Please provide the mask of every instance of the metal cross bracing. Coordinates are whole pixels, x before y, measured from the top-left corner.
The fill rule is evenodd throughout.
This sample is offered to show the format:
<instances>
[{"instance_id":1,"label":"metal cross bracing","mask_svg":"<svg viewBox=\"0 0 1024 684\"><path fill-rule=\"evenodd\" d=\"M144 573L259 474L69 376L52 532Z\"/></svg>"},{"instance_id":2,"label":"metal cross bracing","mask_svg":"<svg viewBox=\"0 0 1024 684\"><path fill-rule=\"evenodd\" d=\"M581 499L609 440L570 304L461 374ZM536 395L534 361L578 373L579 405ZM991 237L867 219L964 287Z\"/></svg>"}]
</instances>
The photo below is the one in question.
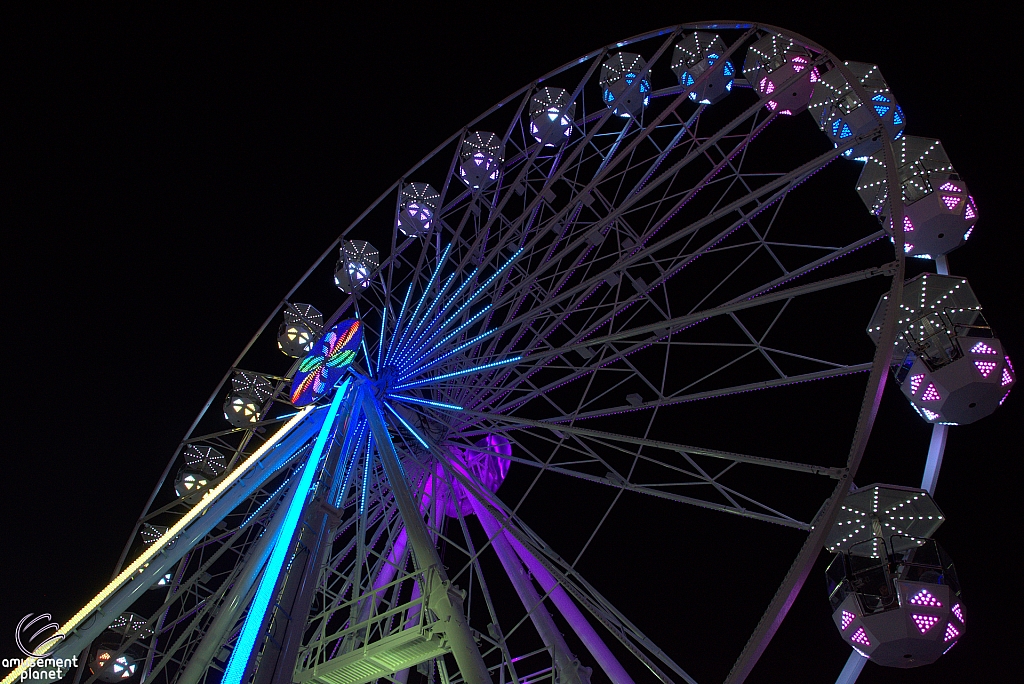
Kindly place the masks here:
<instances>
[{"instance_id":1,"label":"metal cross bracing","mask_svg":"<svg viewBox=\"0 0 1024 684\"><path fill-rule=\"evenodd\" d=\"M835 148L805 115L782 116L738 79L734 94L713 106L690 102L691 86L654 87L647 110L623 120L606 107L594 77L603 59L623 48L644 54L652 83L667 82L668 61L685 25L650 34L589 54L510 96L439 147L380 198L340 235L389 246L368 288L335 301L325 326L356 316L363 326L363 355L353 366L354 383L336 418L289 405L288 381L298 365L260 365L260 348L272 342L274 312L231 369L261 368L275 392L251 428L223 430L213 396L182 444L214 446L230 456L229 474L248 463L260 445L281 434L289 449L245 496L225 490L199 504L225 510L172 564L167 589L106 607L142 613L152 634L142 635L144 681L215 682L224 678L275 538L303 468L316 468L302 523L287 540L294 553L277 583L255 647L239 670L256 682L465 681L575 681L633 680L694 681L688 671L701 665L699 639L661 635L663 624L635 611L630 578L610 571L617 548L655 567L694 577L703 561L689 561L676 549L610 542L624 519L638 531L660 523L685 539L688 519L705 526L704 511L728 513L715 554L732 554L748 540L776 535L772 549L795 563L778 594L800 590L808 540L828 522L831 498L853 475L870 428L891 343L873 347L862 331L881 292L898 303L903 269L901 235L893 244L855 196L845 151L873 134L860 135ZM536 84L564 87L576 106L571 135L557 148L538 144L524 120ZM493 186L472 192L459 181L461 143L468 131L498 131L506 159ZM393 229L405 179L431 182L442 191L430 233L410 238ZM735 587L715 605L752 630L782 571L763 588ZM138 524L168 526L193 514L195 507L168 495L162 480ZM281 303L301 302L315 279L329 278L336 240ZM773 28L746 24L721 33L737 65L751 42ZM838 63L828 52L797 37L823 69ZM747 672L772 632L767 627L738 670ZM775 626L786 607L773 605Z\"/></svg>"}]
</instances>

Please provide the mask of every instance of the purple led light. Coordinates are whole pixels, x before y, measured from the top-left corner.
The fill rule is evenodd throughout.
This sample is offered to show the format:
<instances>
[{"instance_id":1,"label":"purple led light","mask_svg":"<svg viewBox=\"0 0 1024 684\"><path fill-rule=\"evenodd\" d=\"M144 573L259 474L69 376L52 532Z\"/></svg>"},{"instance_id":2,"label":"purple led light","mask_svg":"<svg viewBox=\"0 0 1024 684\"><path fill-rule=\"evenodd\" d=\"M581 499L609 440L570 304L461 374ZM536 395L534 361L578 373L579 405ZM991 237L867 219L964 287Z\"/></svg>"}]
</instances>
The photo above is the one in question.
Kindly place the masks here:
<instances>
[{"instance_id":1,"label":"purple led light","mask_svg":"<svg viewBox=\"0 0 1024 684\"><path fill-rule=\"evenodd\" d=\"M913 596L909 600L910 604L934 607L940 607L943 605L927 590L922 588Z\"/></svg>"},{"instance_id":2,"label":"purple led light","mask_svg":"<svg viewBox=\"0 0 1024 684\"><path fill-rule=\"evenodd\" d=\"M987 361L979 361L974 362L979 371L984 378L987 378L996 367L998 363Z\"/></svg>"},{"instance_id":3,"label":"purple led light","mask_svg":"<svg viewBox=\"0 0 1024 684\"><path fill-rule=\"evenodd\" d=\"M947 623L947 626L943 641L948 642L960 636L960 631L951 623Z\"/></svg>"},{"instance_id":4,"label":"purple led light","mask_svg":"<svg viewBox=\"0 0 1024 684\"><path fill-rule=\"evenodd\" d=\"M952 612L962 624L965 624L964 612L962 608L961 604L958 603L953 606L951 610Z\"/></svg>"},{"instance_id":5,"label":"purple led light","mask_svg":"<svg viewBox=\"0 0 1024 684\"><path fill-rule=\"evenodd\" d=\"M977 217L977 208L974 200L972 196L968 196L968 201L966 210L964 216L965 220L971 220Z\"/></svg>"},{"instance_id":6,"label":"purple led light","mask_svg":"<svg viewBox=\"0 0 1024 684\"><path fill-rule=\"evenodd\" d=\"M1007 368L1003 368L1002 375L1001 386L1005 386L1013 382L1013 378Z\"/></svg>"},{"instance_id":7,"label":"purple led light","mask_svg":"<svg viewBox=\"0 0 1024 684\"><path fill-rule=\"evenodd\" d=\"M940 191L963 192L961 188L950 182L947 182L942 185L939 188Z\"/></svg>"},{"instance_id":8,"label":"purple led light","mask_svg":"<svg viewBox=\"0 0 1024 684\"><path fill-rule=\"evenodd\" d=\"M851 622L855 619L855 615L849 611L843 610L841 617L841 630L845 631L849 626Z\"/></svg>"},{"instance_id":9,"label":"purple led light","mask_svg":"<svg viewBox=\"0 0 1024 684\"><path fill-rule=\"evenodd\" d=\"M924 401L936 401L942 399L934 384L930 382L927 387L921 395L920 399Z\"/></svg>"},{"instance_id":10,"label":"purple led light","mask_svg":"<svg viewBox=\"0 0 1024 684\"><path fill-rule=\"evenodd\" d=\"M865 629L863 627L859 627L854 633L851 637L852 642L860 644L864 646L872 646L868 638L867 638Z\"/></svg>"},{"instance_id":11,"label":"purple led light","mask_svg":"<svg viewBox=\"0 0 1024 684\"><path fill-rule=\"evenodd\" d=\"M1007 365L1011 371L1012 372L1014 371L1011 360L1008 356L1004 356Z\"/></svg>"},{"instance_id":12,"label":"purple led light","mask_svg":"<svg viewBox=\"0 0 1024 684\"><path fill-rule=\"evenodd\" d=\"M940 621L940 617L933 615L912 614L912 618L915 623L922 634L927 633L934 625Z\"/></svg>"},{"instance_id":13,"label":"purple led light","mask_svg":"<svg viewBox=\"0 0 1024 684\"><path fill-rule=\"evenodd\" d=\"M911 392L912 395L915 395L919 388L925 376L926 375L922 373L911 376L910 380Z\"/></svg>"},{"instance_id":14,"label":"purple led light","mask_svg":"<svg viewBox=\"0 0 1024 684\"><path fill-rule=\"evenodd\" d=\"M949 195L942 195L941 198L943 202L947 207L948 210L953 211L959 206L962 201L962 198Z\"/></svg>"},{"instance_id":15,"label":"purple led light","mask_svg":"<svg viewBox=\"0 0 1024 684\"><path fill-rule=\"evenodd\" d=\"M997 354L998 352L994 349L988 345L983 342L979 342L969 349L970 352L976 354Z\"/></svg>"},{"instance_id":16,"label":"purple led light","mask_svg":"<svg viewBox=\"0 0 1024 684\"><path fill-rule=\"evenodd\" d=\"M1009 391L1007 391L1007 392L1000 401L999 404L1001 406L1009 396L1011 390Z\"/></svg>"},{"instance_id":17,"label":"purple led light","mask_svg":"<svg viewBox=\"0 0 1024 684\"><path fill-rule=\"evenodd\" d=\"M905 215L903 223L905 232L914 232L914 226L909 217Z\"/></svg>"}]
</instances>

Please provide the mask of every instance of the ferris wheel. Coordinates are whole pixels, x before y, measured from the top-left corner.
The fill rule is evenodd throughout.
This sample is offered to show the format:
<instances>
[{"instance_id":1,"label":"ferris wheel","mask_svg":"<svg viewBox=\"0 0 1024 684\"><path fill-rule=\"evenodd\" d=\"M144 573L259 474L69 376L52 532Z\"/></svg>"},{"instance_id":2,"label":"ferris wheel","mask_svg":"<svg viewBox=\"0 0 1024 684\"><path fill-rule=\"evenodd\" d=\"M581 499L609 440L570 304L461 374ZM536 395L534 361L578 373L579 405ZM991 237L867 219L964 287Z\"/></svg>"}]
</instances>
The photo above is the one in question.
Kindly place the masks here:
<instances>
[{"instance_id":1,"label":"ferris wheel","mask_svg":"<svg viewBox=\"0 0 1024 684\"><path fill-rule=\"evenodd\" d=\"M842 61L812 41L770 26L690 24L663 29L597 50L532 82L474 120L405 174L336 239L289 292L237 360L174 454L122 558L122 573L65 625L57 654L86 653L78 681L217 682L486 682L697 682L691 660L733 614L754 633L720 674L735 683L747 678L817 559L857 500L902 499L883 487L848 500L890 368L924 421L967 422L994 410L1015 382L1012 366L968 292L940 266L931 284L913 281L914 302L903 300L905 257L937 258L967 241L980 211L937 142L905 136L906 117L875 65ZM836 603L850 647L870 654L871 617ZM841 555L863 540L849 534L833 545ZM963 608L940 629L964 632ZM754 550L746 568L732 563L745 546ZM898 533L927 539L936 525ZM871 558L886 541L866 534ZM745 593L753 576L761 594ZM681 591L664 589L677 576Z\"/></svg>"}]
</instances>

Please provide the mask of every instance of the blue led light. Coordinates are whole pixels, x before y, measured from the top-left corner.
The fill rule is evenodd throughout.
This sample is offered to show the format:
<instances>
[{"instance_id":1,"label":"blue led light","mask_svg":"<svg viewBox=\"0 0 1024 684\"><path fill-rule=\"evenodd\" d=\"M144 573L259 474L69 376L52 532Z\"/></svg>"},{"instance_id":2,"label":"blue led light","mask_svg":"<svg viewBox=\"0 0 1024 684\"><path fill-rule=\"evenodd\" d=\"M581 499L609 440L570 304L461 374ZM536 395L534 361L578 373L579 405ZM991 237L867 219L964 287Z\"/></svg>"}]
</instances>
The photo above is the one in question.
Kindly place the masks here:
<instances>
[{"instance_id":1,"label":"blue led light","mask_svg":"<svg viewBox=\"0 0 1024 684\"><path fill-rule=\"evenodd\" d=\"M315 441L314 446L298 481L294 495L286 511L266 566L224 673L222 684L239 684L254 647L280 574L293 548L293 538L304 509L313 478L335 424L335 420L343 399L347 392L350 380L346 379L333 398L327 415Z\"/></svg>"},{"instance_id":2,"label":"blue led light","mask_svg":"<svg viewBox=\"0 0 1024 684\"><path fill-rule=\"evenodd\" d=\"M706 57L709 66L711 66L719 59L719 55L715 53L709 53Z\"/></svg>"},{"instance_id":3,"label":"blue led light","mask_svg":"<svg viewBox=\"0 0 1024 684\"><path fill-rule=\"evenodd\" d=\"M354 430L350 430L346 435L345 442L343 446L345 457L348 461L348 465L334 505L341 508L344 497L351 483L358 461L358 447L362 444L363 434L368 425L367 421L360 415L360 419Z\"/></svg>"},{"instance_id":4,"label":"blue led light","mask_svg":"<svg viewBox=\"0 0 1024 684\"><path fill-rule=\"evenodd\" d=\"M516 362L522 359L522 356L517 356L504 360L490 363L459 371L448 373L424 380L399 385L393 388L397 391L413 387L421 386L442 380L478 372L487 369Z\"/></svg>"},{"instance_id":5,"label":"blue led light","mask_svg":"<svg viewBox=\"0 0 1024 684\"><path fill-rule=\"evenodd\" d=\"M417 319L421 308L435 281L440 272L441 266L444 263L451 248L451 243L445 249L439 261L437 266L431 275L426 286L424 288L420 299L410 318L410 324ZM411 329L407 326L400 339L397 347L401 350L406 335Z\"/></svg>"},{"instance_id":6,"label":"blue led light","mask_svg":"<svg viewBox=\"0 0 1024 684\"><path fill-rule=\"evenodd\" d=\"M369 484L369 480L373 464L373 435L368 433L367 440L366 456L364 462L363 485L361 492L359 512L361 515L365 513L368 496L370 488Z\"/></svg>"},{"instance_id":7,"label":"blue led light","mask_svg":"<svg viewBox=\"0 0 1024 684\"><path fill-rule=\"evenodd\" d=\"M378 341L378 345L377 368L380 369L381 365L381 359L384 346L384 337L386 326L386 320L387 306L386 303L382 310L380 333L380 336Z\"/></svg>"},{"instance_id":8,"label":"blue led light","mask_svg":"<svg viewBox=\"0 0 1024 684\"><path fill-rule=\"evenodd\" d=\"M422 445L425 448L429 449L430 447L420 435L389 405L385 404L387 408L411 433Z\"/></svg>"},{"instance_id":9,"label":"blue led light","mask_svg":"<svg viewBox=\"0 0 1024 684\"><path fill-rule=\"evenodd\" d=\"M686 86L692 85L695 81L692 75L687 71L682 73L681 80L681 85Z\"/></svg>"},{"instance_id":10,"label":"blue led light","mask_svg":"<svg viewBox=\"0 0 1024 684\"><path fill-rule=\"evenodd\" d=\"M880 94L877 94L872 97L872 101L878 102L890 103L890 99Z\"/></svg>"},{"instance_id":11,"label":"blue led light","mask_svg":"<svg viewBox=\"0 0 1024 684\"><path fill-rule=\"evenodd\" d=\"M473 338L426 365L421 366L417 365L424 359L429 357L429 353L416 361L416 369L399 377L399 382L413 376L421 373L430 368L435 366L460 351L481 341L495 332L498 329L492 329ZM442 346L440 343L437 348Z\"/></svg>"},{"instance_id":12,"label":"blue led light","mask_svg":"<svg viewBox=\"0 0 1024 684\"><path fill-rule=\"evenodd\" d=\"M444 329L452 321L468 306L487 289L488 285L503 273L523 251L525 249L521 247L491 276L450 316L448 320L443 323L438 332ZM451 334L436 345L439 346L444 342L451 338ZM416 353L422 352L422 347L415 352ZM459 329L464 328L466 324L463 324ZM477 314L474 319L480 315L481 314ZM489 304L486 308L490 308Z\"/></svg>"},{"instance_id":13,"label":"blue led light","mask_svg":"<svg viewBox=\"0 0 1024 684\"><path fill-rule=\"evenodd\" d=\"M397 326L401 323L408 300L411 293L413 283L410 283L401 307L399 315L396 321L396 332L397 330ZM395 341L395 335L393 335L389 341L388 348L385 358L385 362L390 359L392 351L392 347Z\"/></svg>"},{"instance_id":14,"label":"blue led light","mask_svg":"<svg viewBox=\"0 0 1024 684\"><path fill-rule=\"evenodd\" d=\"M690 100L695 101L697 97L697 93L695 92L690 92L688 96Z\"/></svg>"},{"instance_id":15,"label":"blue led light","mask_svg":"<svg viewBox=\"0 0 1024 684\"><path fill-rule=\"evenodd\" d=\"M832 132L833 136L838 136L840 126L842 122L841 119L836 119L832 125Z\"/></svg>"},{"instance_id":16,"label":"blue led light","mask_svg":"<svg viewBox=\"0 0 1024 684\"><path fill-rule=\"evenodd\" d=\"M427 400L411 397L405 395L391 394L387 394L388 397L397 400L434 407L455 410L463 410L462 406Z\"/></svg>"},{"instance_id":17,"label":"blue led light","mask_svg":"<svg viewBox=\"0 0 1024 684\"><path fill-rule=\"evenodd\" d=\"M607 103L611 103L616 99L610 90L604 90L604 101Z\"/></svg>"},{"instance_id":18,"label":"blue led light","mask_svg":"<svg viewBox=\"0 0 1024 684\"><path fill-rule=\"evenodd\" d=\"M844 122L840 135L840 139L843 139L852 136L852 131L850 127Z\"/></svg>"},{"instance_id":19,"label":"blue led light","mask_svg":"<svg viewBox=\"0 0 1024 684\"><path fill-rule=\"evenodd\" d=\"M269 496L247 517L239 527L239 529L243 528L260 513L267 504L274 500L284 487L286 487L293 478L289 477ZM304 464L299 466L300 470Z\"/></svg>"},{"instance_id":20,"label":"blue led light","mask_svg":"<svg viewBox=\"0 0 1024 684\"><path fill-rule=\"evenodd\" d=\"M446 311L458 298L462 292L472 281L479 269L475 267L467 278L457 289L451 297L440 310L438 317L442 315L440 312ZM443 331L446 326L454 319L454 316L448 318L423 344L419 346L413 354L417 354L439 334ZM417 338L410 347L420 343L420 338Z\"/></svg>"},{"instance_id":21,"label":"blue led light","mask_svg":"<svg viewBox=\"0 0 1024 684\"><path fill-rule=\"evenodd\" d=\"M734 82L733 80L729 80L726 84L725 88L726 88L727 92L731 92Z\"/></svg>"},{"instance_id":22,"label":"blue led light","mask_svg":"<svg viewBox=\"0 0 1024 684\"><path fill-rule=\"evenodd\" d=\"M874 105L874 108L879 117L885 116L888 112L890 108L889 106L881 105Z\"/></svg>"},{"instance_id":23,"label":"blue led light","mask_svg":"<svg viewBox=\"0 0 1024 684\"><path fill-rule=\"evenodd\" d=\"M726 61L723 70L724 76L734 76L734 69L732 64L730 61ZM727 85L727 89L731 89L731 85Z\"/></svg>"},{"instance_id":24,"label":"blue led light","mask_svg":"<svg viewBox=\"0 0 1024 684\"><path fill-rule=\"evenodd\" d=\"M895 125L900 125L904 123L904 116L901 107L897 106L894 113L893 117L893 121Z\"/></svg>"}]
</instances>

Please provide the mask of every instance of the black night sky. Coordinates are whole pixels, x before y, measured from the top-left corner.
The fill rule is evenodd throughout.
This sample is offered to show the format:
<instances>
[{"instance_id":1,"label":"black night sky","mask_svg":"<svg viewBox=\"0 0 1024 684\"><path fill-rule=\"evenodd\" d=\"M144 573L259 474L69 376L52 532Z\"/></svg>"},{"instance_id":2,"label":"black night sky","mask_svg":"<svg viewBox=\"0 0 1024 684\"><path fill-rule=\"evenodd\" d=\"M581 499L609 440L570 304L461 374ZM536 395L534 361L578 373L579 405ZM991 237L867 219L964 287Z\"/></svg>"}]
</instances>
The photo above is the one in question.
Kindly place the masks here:
<instances>
[{"instance_id":1,"label":"black night sky","mask_svg":"<svg viewBox=\"0 0 1024 684\"><path fill-rule=\"evenodd\" d=\"M0 656L16 656L12 632L22 614L46 612L64 620L106 583L135 520L176 445L241 348L325 246L404 171L479 113L534 78L609 42L684 21L730 18L774 24L811 38L845 59L877 63L908 117L907 134L938 137L976 198L982 216L970 242L949 257L951 272L968 278L1010 355L1024 365L1024 326L1020 320L1019 117L1011 103L1020 81L1007 18L967 8L948 15L935 5L920 14L901 3L810 3L800 12L752 7L593 2L584 4L384 5L335 12L306 5L271 14L263 6L209 9L78 6L74 11L4 8L2 53L4 194L0 249L4 303L3 491L0 529L3 569ZM1018 389L996 414L973 425L952 428L936 498L949 519L936 536L957 562L972 618L968 636L937 664L908 672L867 665L860 682L990 682L1016 675L1021 599L1018 567L1010 562L1021 540L1017 499L1022 473L1019 440L1024 390ZM833 682L848 654L830 623L822 579L824 553L795 606L749 682ZM858 481L918 486L930 430L890 386ZM645 575L633 592L662 592L675 581L671 566ZM719 572L714 550L690 552L685 562ZM687 616L694 630L713 631L728 615ZM743 643L731 639L705 658L733 659Z\"/></svg>"}]
</instances>

